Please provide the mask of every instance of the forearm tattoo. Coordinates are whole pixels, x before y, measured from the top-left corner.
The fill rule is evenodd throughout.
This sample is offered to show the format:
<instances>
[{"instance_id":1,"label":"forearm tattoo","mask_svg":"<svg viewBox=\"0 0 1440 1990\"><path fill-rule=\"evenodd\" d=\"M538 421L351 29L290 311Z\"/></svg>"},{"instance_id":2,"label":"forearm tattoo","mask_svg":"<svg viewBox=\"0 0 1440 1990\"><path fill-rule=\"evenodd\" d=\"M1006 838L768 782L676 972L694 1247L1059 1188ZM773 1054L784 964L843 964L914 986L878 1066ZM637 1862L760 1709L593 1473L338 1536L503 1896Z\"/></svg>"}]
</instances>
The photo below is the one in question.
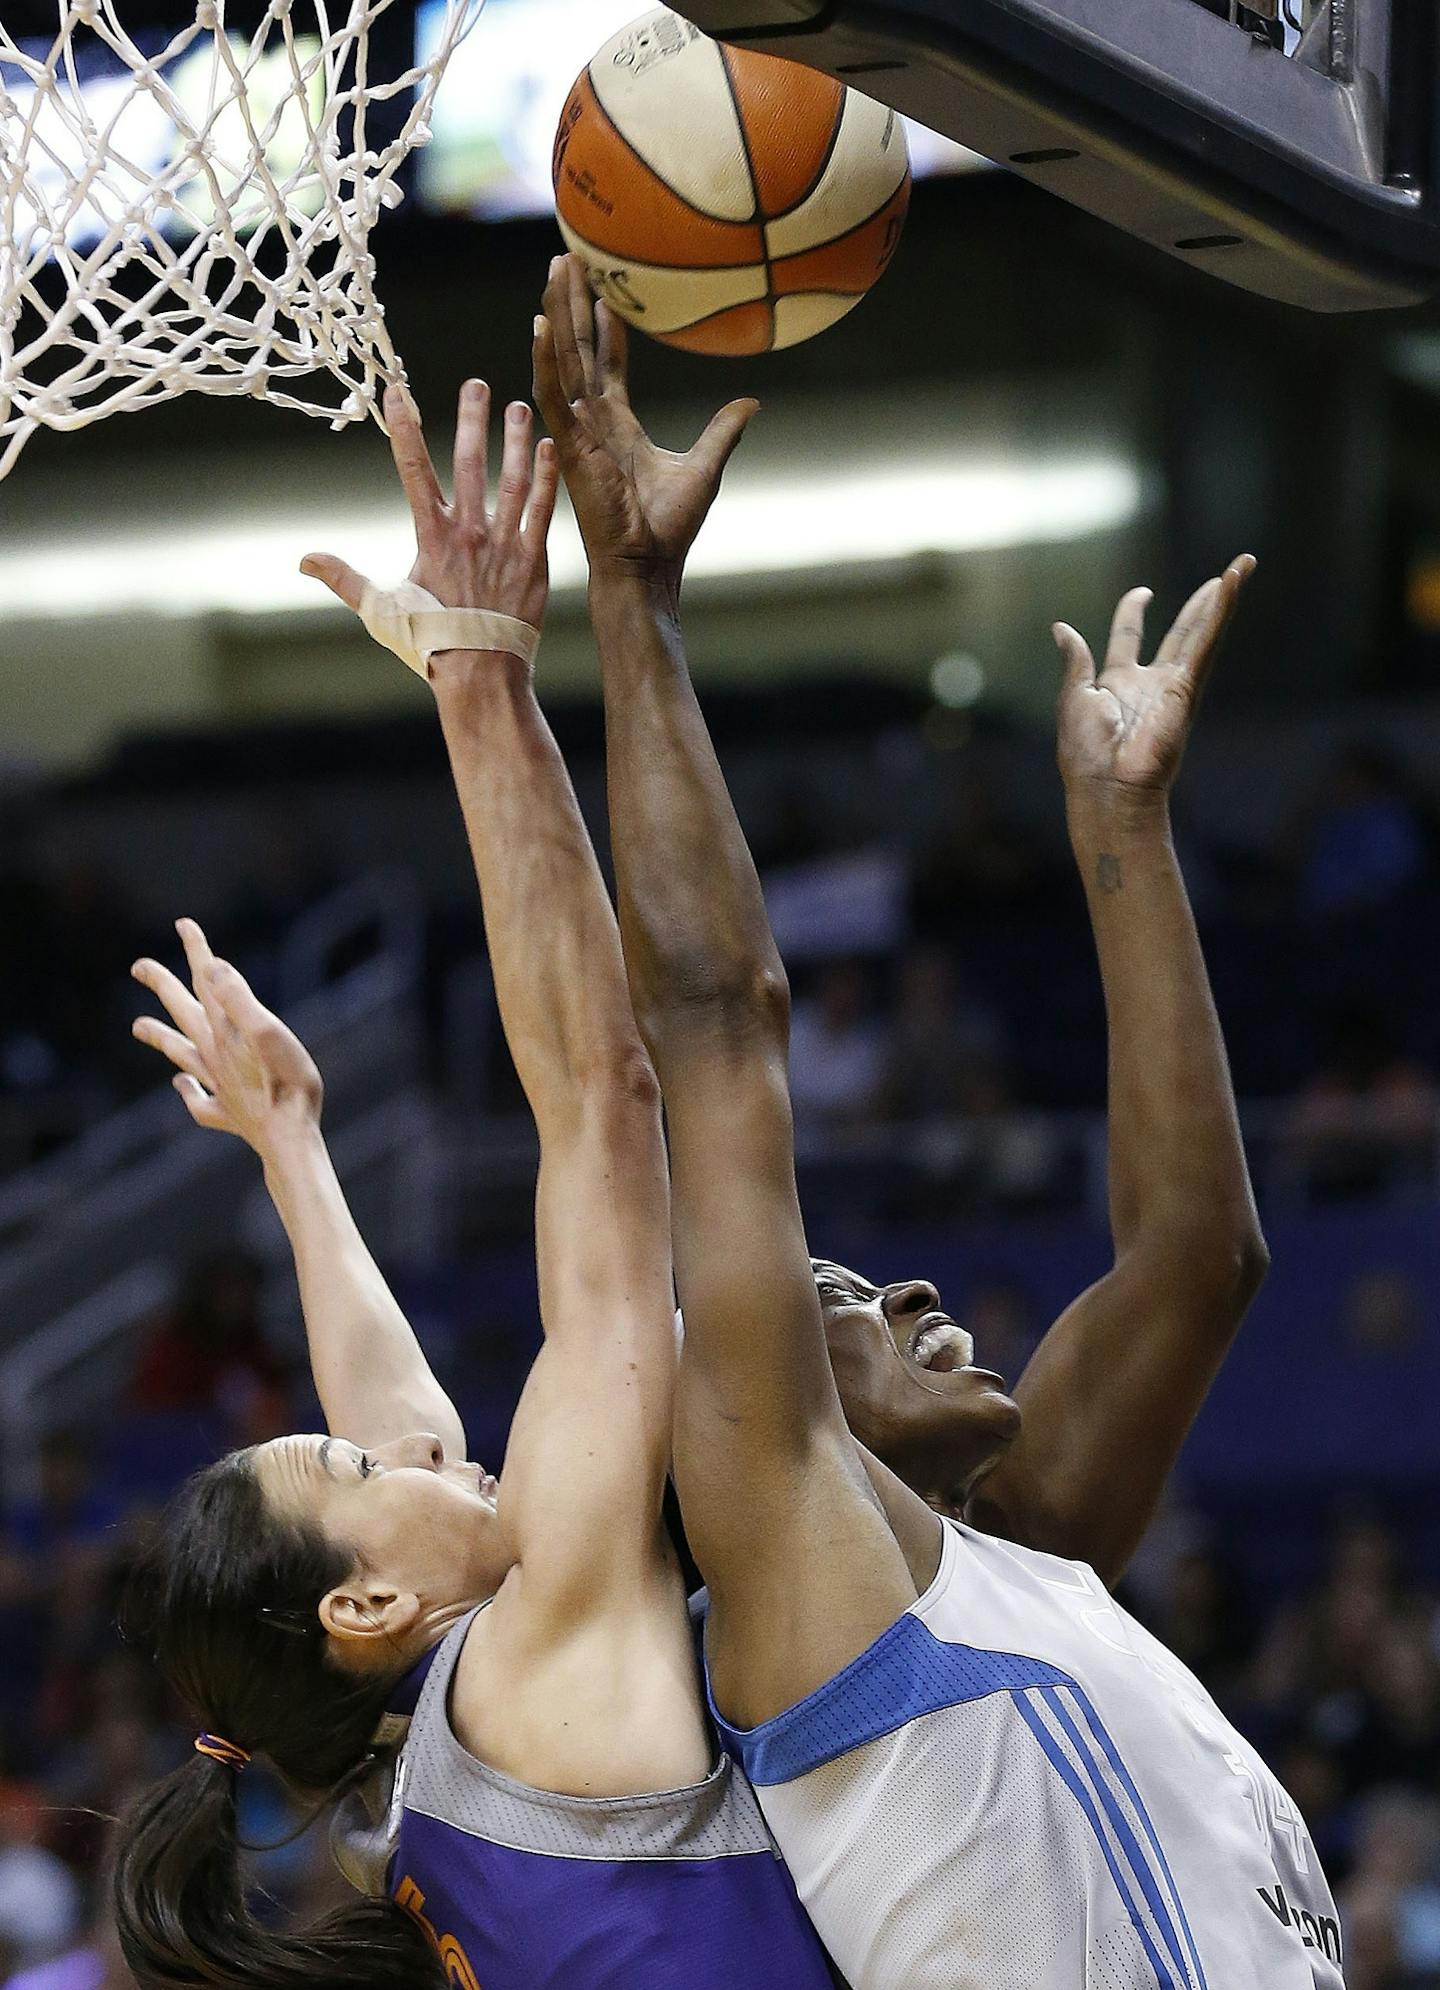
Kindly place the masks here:
<instances>
[{"instance_id":1,"label":"forearm tattoo","mask_svg":"<svg viewBox=\"0 0 1440 1990\"><path fill-rule=\"evenodd\" d=\"M1096 872L1096 883L1099 890L1109 896L1123 890L1123 879L1120 858L1112 853L1102 853L1097 857Z\"/></svg>"}]
</instances>

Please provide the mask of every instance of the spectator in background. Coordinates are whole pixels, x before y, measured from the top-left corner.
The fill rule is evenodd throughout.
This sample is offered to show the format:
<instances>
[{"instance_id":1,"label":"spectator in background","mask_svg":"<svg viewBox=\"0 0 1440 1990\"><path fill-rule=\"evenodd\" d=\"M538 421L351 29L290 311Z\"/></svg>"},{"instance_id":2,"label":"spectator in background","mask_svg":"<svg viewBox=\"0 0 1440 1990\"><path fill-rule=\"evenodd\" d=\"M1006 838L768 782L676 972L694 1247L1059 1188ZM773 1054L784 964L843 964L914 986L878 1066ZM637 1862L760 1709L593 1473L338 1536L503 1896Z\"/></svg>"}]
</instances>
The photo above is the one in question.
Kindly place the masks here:
<instances>
[{"instance_id":1,"label":"spectator in background","mask_svg":"<svg viewBox=\"0 0 1440 1990\"><path fill-rule=\"evenodd\" d=\"M985 1279L970 1291L957 1317L957 1324L971 1334L983 1364L1000 1372L1012 1384L1019 1376L1050 1322L1038 1319L1034 1298L1015 1280L1001 1277Z\"/></svg>"},{"instance_id":2,"label":"spectator in background","mask_svg":"<svg viewBox=\"0 0 1440 1990\"><path fill-rule=\"evenodd\" d=\"M833 853L841 842L832 821L804 777L789 767L774 793L770 819L758 826L754 840L757 868L762 872L800 867Z\"/></svg>"},{"instance_id":3,"label":"spectator in background","mask_svg":"<svg viewBox=\"0 0 1440 1990\"><path fill-rule=\"evenodd\" d=\"M46 1435L40 1446L38 1482L34 1495L17 1500L5 1515L0 1560L0 1631L8 1646L0 1708L9 1709L17 1697L28 1702L29 1716L20 1746L31 1749L64 1716L70 1684L102 1635L121 1510L115 1500L96 1483L97 1445L93 1434L63 1429Z\"/></svg>"},{"instance_id":4,"label":"spectator in background","mask_svg":"<svg viewBox=\"0 0 1440 1990\"><path fill-rule=\"evenodd\" d=\"M1342 1919L1351 1938L1346 1990L1435 1990L1440 1984L1440 1885L1437 1881L1437 1861L1440 1857L1440 1811L1435 1802L1398 1791L1381 1791L1364 1806L1355 1866L1340 1896Z\"/></svg>"},{"instance_id":5,"label":"spectator in background","mask_svg":"<svg viewBox=\"0 0 1440 1990\"><path fill-rule=\"evenodd\" d=\"M1400 1358L1410 1355L1419 1345L1425 1331L1426 1305L1419 1285L1408 1272L1396 1266L1370 1267L1357 1275L1343 1294L1339 1315L1342 1332L1352 1352L1370 1359Z\"/></svg>"},{"instance_id":6,"label":"spectator in background","mask_svg":"<svg viewBox=\"0 0 1440 1990\"><path fill-rule=\"evenodd\" d=\"M868 987L863 967L855 960L828 961L821 967L809 996L794 1003L790 1047L791 1091L798 1133L811 1135L853 1127L872 1116L886 1063L888 1046L884 1029L871 1016Z\"/></svg>"},{"instance_id":7,"label":"spectator in background","mask_svg":"<svg viewBox=\"0 0 1440 1990\"><path fill-rule=\"evenodd\" d=\"M1032 836L1003 814L986 779L972 767L951 784L942 813L915 856L911 871L910 902L912 927L918 938L947 940L964 931L969 922L1032 903L1048 881L1048 869Z\"/></svg>"},{"instance_id":8,"label":"spectator in background","mask_svg":"<svg viewBox=\"0 0 1440 1990\"><path fill-rule=\"evenodd\" d=\"M224 929L232 955L265 1002L283 1001L284 948L296 922L352 880L355 874L342 875L332 859L322 827L308 820L303 805L287 809L271 806L255 836L255 848L241 883L217 916L217 925ZM329 957L320 964L327 975L344 972L354 962L345 956L345 946L356 938L347 933L339 957Z\"/></svg>"},{"instance_id":9,"label":"spectator in background","mask_svg":"<svg viewBox=\"0 0 1440 1990\"><path fill-rule=\"evenodd\" d=\"M144 1411L218 1415L248 1443L286 1428L286 1371L268 1345L260 1316L264 1274L258 1261L241 1250L227 1249L200 1260L189 1269L175 1302L161 1318L141 1354L132 1387L132 1405Z\"/></svg>"},{"instance_id":10,"label":"spectator in background","mask_svg":"<svg viewBox=\"0 0 1440 1990\"><path fill-rule=\"evenodd\" d=\"M975 1061L967 1070L962 1117L922 1123L906 1146L908 1178L897 1178L895 1194L887 1205L891 1215L907 1221L952 1222L961 1214L986 1214L1043 1208L1054 1195L1063 1158L1062 1144L1045 1115L1024 1111L1011 1086L1008 1074L997 1061Z\"/></svg>"},{"instance_id":11,"label":"spectator in background","mask_svg":"<svg viewBox=\"0 0 1440 1990\"><path fill-rule=\"evenodd\" d=\"M966 1116L990 1096L1003 1038L998 1018L983 1004L963 993L949 955L941 948L921 946L907 951L901 962L888 1050L876 1097L877 1110L886 1119L909 1122Z\"/></svg>"},{"instance_id":12,"label":"spectator in background","mask_svg":"<svg viewBox=\"0 0 1440 1990\"><path fill-rule=\"evenodd\" d=\"M1432 1074L1403 1051L1384 1016L1364 1004L1349 1004L1332 1014L1323 1062L1294 1104L1288 1136L1293 1162L1315 1196L1327 1199L1369 1193L1431 1178L1435 1157L1435 1124L1440 1103Z\"/></svg>"},{"instance_id":13,"label":"spectator in background","mask_svg":"<svg viewBox=\"0 0 1440 1990\"><path fill-rule=\"evenodd\" d=\"M1344 1779L1332 1754L1315 1740L1303 1735L1293 1735L1277 1743L1276 1767L1282 1784L1305 1818L1325 1870L1340 1875L1349 1869L1352 1852L1351 1836L1352 1820L1344 1800Z\"/></svg>"},{"instance_id":14,"label":"spectator in background","mask_svg":"<svg viewBox=\"0 0 1440 1990\"><path fill-rule=\"evenodd\" d=\"M298 825L276 812L267 821L248 871L247 879L216 923L230 936L235 953L253 965L264 966L295 920L336 889L339 880L319 832L307 824Z\"/></svg>"},{"instance_id":15,"label":"spectator in background","mask_svg":"<svg viewBox=\"0 0 1440 1990\"><path fill-rule=\"evenodd\" d=\"M63 1427L47 1434L40 1443L37 1487L33 1497L17 1500L6 1517L6 1533L10 1550L27 1562L37 1580L49 1580L59 1563L76 1554L94 1552L120 1516L114 1500L96 1481L96 1441L92 1433Z\"/></svg>"},{"instance_id":16,"label":"spectator in background","mask_svg":"<svg viewBox=\"0 0 1440 1990\"><path fill-rule=\"evenodd\" d=\"M110 1820L124 1812L141 1788L176 1765L184 1747L165 1720L165 1697L155 1674L132 1650L108 1648L93 1658L77 1684L62 1735L58 1735L43 1774L48 1813L45 1842L77 1871L94 1870L102 1860Z\"/></svg>"},{"instance_id":17,"label":"spectator in background","mask_svg":"<svg viewBox=\"0 0 1440 1990\"><path fill-rule=\"evenodd\" d=\"M1342 1776L1347 1799L1375 1779L1366 1742L1378 1723L1374 1685L1389 1641L1397 1632L1418 1630L1426 1616L1422 1597L1401 1577L1399 1547L1393 1532L1374 1516L1359 1513L1344 1520L1335 1534L1328 1567L1317 1589L1283 1606L1272 1620L1250 1682L1254 1708L1263 1719L1323 1747Z\"/></svg>"},{"instance_id":18,"label":"spectator in background","mask_svg":"<svg viewBox=\"0 0 1440 1990\"><path fill-rule=\"evenodd\" d=\"M1365 1718L1348 1751L1351 1785L1358 1788L1367 1782L1406 1787L1440 1800L1440 1668L1428 1625L1418 1611L1398 1617L1380 1629L1373 1642L1366 1671Z\"/></svg>"},{"instance_id":19,"label":"spectator in background","mask_svg":"<svg viewBox=\"0 0 1440 1990\"><path fill-rule=\"evenodd\" d=\"M1199 1676L1222 1706L1234 1709L1254 1643L1253 1623L1233 1570L1205 1541L1194 1540L1171 1559L1155 1625L1160 1640Z\"/></svg>"},{"instance_id":20,"label":"spectator in background","mask_svg":"<svg viewBox=\"0 0 1440 1990\"><path fill-rule=\"evenodd\" d=\"M1423 876L1429 862L1429 835L1424 813L1391 756L1382 748L1357 742L1345 750L1335 762L1299 836L1298 877L1301 908L1315 919L1328 920L1383 910L1401 899Z\"/></svg>"},{"instance_id":21,"label":"spectator in background","mask_svg":"<svg viewBox=\"0 0 1440 1990\"><path fill-rule=\"evenodd\" d=\"M87 1070L109 1062L108 1045L124 1043L129 1007L123 966L137 950L136 920L116 880L91 861L76 858L55 869L47 884L47 916L42 945L47 968L44 984L50 1036L66 1063Z\"/></svg>"}]
</instances>

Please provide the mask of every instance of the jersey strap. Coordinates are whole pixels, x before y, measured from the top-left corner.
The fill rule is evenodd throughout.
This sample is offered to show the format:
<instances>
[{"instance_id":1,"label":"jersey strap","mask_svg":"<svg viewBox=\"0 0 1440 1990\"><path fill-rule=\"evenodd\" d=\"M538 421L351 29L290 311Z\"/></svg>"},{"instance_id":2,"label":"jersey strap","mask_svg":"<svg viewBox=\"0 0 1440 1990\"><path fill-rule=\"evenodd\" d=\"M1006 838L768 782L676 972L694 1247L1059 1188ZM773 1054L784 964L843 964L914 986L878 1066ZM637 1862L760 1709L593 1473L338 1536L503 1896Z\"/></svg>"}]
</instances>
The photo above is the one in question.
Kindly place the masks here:
<instances>
[{"instance_id":1,"label":"jersey strap","mask_svg":"<svg viewBox=\"0 0 1440 1990\"><path fill-rule=\"evenodd\" d=\"M727 1747L740 1759L752 1783L761 1787L794 1781L822 1765L932 1713L995 1694L1075 1683L1064 1671L1044 1661L1014 1653L986 1650L942 1641L916 1616L905 1614L842 1671L793 1707L753 1729L737 1729L722 1716L710 1691L710 1709Z\"/></svg>"}]
</instances>

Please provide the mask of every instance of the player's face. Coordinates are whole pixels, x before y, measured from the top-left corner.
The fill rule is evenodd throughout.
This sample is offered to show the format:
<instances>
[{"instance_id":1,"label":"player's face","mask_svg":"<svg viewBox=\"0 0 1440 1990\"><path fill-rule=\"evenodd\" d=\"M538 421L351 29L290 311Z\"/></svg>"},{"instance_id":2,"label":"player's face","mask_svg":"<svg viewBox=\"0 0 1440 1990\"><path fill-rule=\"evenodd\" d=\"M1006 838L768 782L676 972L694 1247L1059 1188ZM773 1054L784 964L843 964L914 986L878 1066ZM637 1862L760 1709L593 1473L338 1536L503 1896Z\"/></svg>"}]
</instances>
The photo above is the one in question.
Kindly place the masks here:
<instances>
[{"instance_id":1,"label":"player's face","mask_svg":"<svg viewBox=\"0 0 1440 1990\"><path fill-rule=\"evenodd\" d=\"M998 1457L1018 1433L1020 1413L999 1375L975 1366L972 1339L941 1309L937 1289L926 1280L907 1280L880 1288L832 1261L812 1260L832 1364L848 1423L858 1440L926 1497L959 1495Z\"/></svg>"},{"instance_id":2,"label":"player's face","mask_svg":"<svg viewBox=\"0 0 1440 1990\"><path fill-rule=\"evenodd\" d=\"M356 1589L380 1599L391 1593L415 1602L415 1621L422 1626L442 1626L495 1594L515 1560L499 1512L499 1483L475 1463L446 1461L438 1438L422 1432L367 1449L343 1439L310 1435L287 1436L257 1447L250 1455L268 1502L314 1524L356 1556Z\"/></svg>"}]
</instances>

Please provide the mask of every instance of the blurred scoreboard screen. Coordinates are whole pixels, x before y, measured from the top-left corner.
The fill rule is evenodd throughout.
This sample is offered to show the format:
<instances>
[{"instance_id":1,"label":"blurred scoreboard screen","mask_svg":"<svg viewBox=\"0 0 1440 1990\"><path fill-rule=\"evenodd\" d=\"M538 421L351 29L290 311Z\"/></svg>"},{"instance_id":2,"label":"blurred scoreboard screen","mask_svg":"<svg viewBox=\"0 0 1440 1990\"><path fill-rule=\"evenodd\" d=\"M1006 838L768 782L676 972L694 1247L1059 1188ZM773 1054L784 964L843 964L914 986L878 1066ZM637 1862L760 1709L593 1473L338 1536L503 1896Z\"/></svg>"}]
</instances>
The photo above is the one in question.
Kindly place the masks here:
<instances>
[{"instance_id":1,"label":"blurred scoreboard screen","mask_svg":"<svg viewBox=\"0 0 1440 1990\"><path fill-rule=\"evenodd\" d=\"M1393 308L1425 301L1440 288L1440 7L1431 0L1117 0L677 0L678 9L703 29L852 80L889 105L1011 167L1017 174L1199 271L1275 300L1322 312Z\"/></svg>"},{"instance_id":2,"label":"blurred scoreboard screen","mask_svg":"<svg viewBox=\"0 0 1440 1990\"><path fill-rule=\"evenodd\" d=\"M643 0L490 0L478 24L453 57L431 115L432 141L418 154L415 193L429 211L488 220L549 214L553 209L551 158L555 131L570 85L603 42L644 10ZM987 165L975 153L906 119L911 157L916 176L962 173ZM417 57L426 59L438 40L443 12L442 0L423 0L417 14Z\"/></svg>"},{"instance_id":3,"label":"blurred scoreboard screen","mask_svg":"<svg viewBox=\"0 0 1440 1990\"><path fill-rule=\"evenodd\" d=\"M291 66L283 47L266 53L248 75L250 122L237 104L226 103L228 77L211 34L182 38L136 28L132 44L163 82L163 89L138 87L130 64L97 33L78 30L72 35L70 61L46 79L51 39L25 40L0 52L0 101L0 113L13 130L28 128L24 184L16 185L7 219L16 256L42 261L61 237L70 248L87 251L125 221L129 210L166 172L173 203L162 211L159 222L165 236L180 241L214 218L214 193L206 176L187 165L180 119L205 130L212 167L241 234L250 231L268 212L263 199L247 202L241 190L250 178L252 127L269 132L265 162L280 182L299 166L307 143L307 112L295 96ZM88 178L89 145L81 127L85 121L108 137L106 168ZM324 104L324 80L318 64L308 82L308 117L313 120ZM295 35L295 58L304 67L319 57L319 37ZM316 211L319 192L304 188L294 203L305 212ZM233 35L229 42L236 59L243 59L246 43Z\"/></svg>"}]
</instances>

